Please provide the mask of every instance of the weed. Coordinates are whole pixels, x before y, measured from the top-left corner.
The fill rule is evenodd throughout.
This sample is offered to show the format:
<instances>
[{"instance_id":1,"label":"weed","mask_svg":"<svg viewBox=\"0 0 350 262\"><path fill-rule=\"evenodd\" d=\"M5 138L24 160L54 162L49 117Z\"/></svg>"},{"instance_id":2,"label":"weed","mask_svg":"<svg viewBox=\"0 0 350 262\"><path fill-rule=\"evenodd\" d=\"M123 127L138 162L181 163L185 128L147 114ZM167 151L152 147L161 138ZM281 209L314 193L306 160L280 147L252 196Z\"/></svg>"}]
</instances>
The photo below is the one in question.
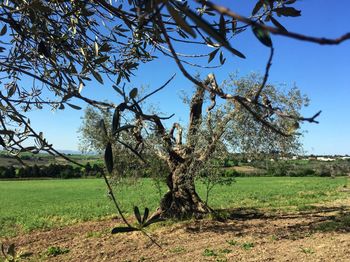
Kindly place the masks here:
<instances>
[{"instance_id":1,"label":"weed","mask_svg":"<svg viewBox=\"0 0 350 262\"><path fill-rule=\"evenodd\" d=\"M304 247L300 247L301 251L306 254L311 254L315 253L313 249Z\"/></svg>"},{"instance_id":2,"label":"weed","mask_svg":"<svg viewBox=\"0 0 350 262\"><path fill-rule=\"evenodd\" d=\"M228 240L226 241L229 245L236 246L239 244L237 241L233 240Z\"/></svg>"},{"instance_id":3,"label":"weed","mask_svg":"<svg viewBox=\"0 0 350 262\"><path fill-rule=\"evenodd\" d=\"M210 249L205 249L203 253L203 256L212 257L216 257L216 261L219 262L226 262L227 260L227 258L225 258L225 255L230 253L233 251L229 249L219 249L215 251L216 250Z\"/></svg>"},{"instance_id":4,"label":"weed","mask_svg":"<svg viewBox=\"0 0 350 262\"><path fill-rule=\"evenodd\" d=\"M69 252L70 250L65 248L61 248L57 246L50 246L45 253L46 253L47 256L56 256L64 254Z\"/></svg>"},{"instance_id":5,"label":"weed","mask_svg":"<svg viewBox=\"0 0 350 262\"><path fill-rule=\"evenodd\" d=\"M250 242L246 242L241 245L244 250L249 250L253 248L254 247L254 243Z\"/></svg>"},{"instance_id":6,"label":"weed","mask_svg":"<svg viewBox=\"0 0 350 262\"><path fill-rule=\"evenodd\" d=\"M214 250L210 249L205 249L203 252L203 256L217 256L217 255Z\"/></svg>"},{"instance_id":7,"label":"weed","mask_svg":"<svg viewBox=\"0 0 350 262\"><path fill-rule=\"evenodd\" d=\"M228 254L232 252L232 250L228 249L219 249L219 253L224 254Z\"/></svg>"},{"instance_id":8,"label":"weed","mask_svg":"<svg viewBox=\"0 0 350 262\"><path fill-rule=\"evenodd\" d=\"M182 253L186 251L184 247L180 246L178 247L176 247L169 250L170 252L175 253Z\"/></svg>"},{"instance_id":9,"label":"weed","mask_svg":"<svg viewBox=\"0 0 350 262\"><path fill-rule=\"evenodd\" d=\"M278 238L276 235L271 235L270 237L271 241L275 241L279 239Z\"/></svg>"},{"instance_id":10,"label":"weed","mask_svg":"<svg viewBox=\"0 0 350 262\"><path fill-rule=\"evenodd\" d=\"M218 258L217 257L216 262L226 262L229 261L225 258Z\"/></svg>"},{"instance_id":11,"label":"weed","mask_svg":"<svg viewBox=\"0 0 350 262\"><path fill-rule=\"evenodd\" d=\"M101 232L90 231L86 233L86 237L89 238L100 238L102 236L102 232Z\"/></svg>"}]
</instances>

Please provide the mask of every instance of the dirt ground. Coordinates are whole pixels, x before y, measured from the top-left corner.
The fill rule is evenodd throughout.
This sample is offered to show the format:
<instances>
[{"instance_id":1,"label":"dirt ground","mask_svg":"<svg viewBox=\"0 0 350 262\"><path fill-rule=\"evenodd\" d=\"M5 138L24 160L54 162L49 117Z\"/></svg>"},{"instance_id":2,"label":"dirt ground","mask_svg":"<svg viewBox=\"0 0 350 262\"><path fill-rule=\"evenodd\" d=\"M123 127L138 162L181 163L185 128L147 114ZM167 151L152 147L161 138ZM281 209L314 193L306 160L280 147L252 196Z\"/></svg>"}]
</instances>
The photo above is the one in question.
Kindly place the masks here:
<instances>
[{"instance_id":1,"label":"dirt ground","mask_svg":"<svg viewBox=\"0 0 350 262\"><path fill-rule=\"evenodd\" d=\"M89 222L63 228L36 232L1 241L6 244L15 243L17 250L22 254L23 260L36 261L195 261L325 261L350 261L350 199L335 203L331 206L320 206L310 211L287 214L272 214L262 213L256 210L230 210L225 220L206 219L198 221L188 221L156 226L148 231L162 248L156 246L140 232L136 232L114 235L108 232L121 221L116 219L94 222ZM60 248L62 254L47 251L50 247Z\"/></svg>"}]
</instances>

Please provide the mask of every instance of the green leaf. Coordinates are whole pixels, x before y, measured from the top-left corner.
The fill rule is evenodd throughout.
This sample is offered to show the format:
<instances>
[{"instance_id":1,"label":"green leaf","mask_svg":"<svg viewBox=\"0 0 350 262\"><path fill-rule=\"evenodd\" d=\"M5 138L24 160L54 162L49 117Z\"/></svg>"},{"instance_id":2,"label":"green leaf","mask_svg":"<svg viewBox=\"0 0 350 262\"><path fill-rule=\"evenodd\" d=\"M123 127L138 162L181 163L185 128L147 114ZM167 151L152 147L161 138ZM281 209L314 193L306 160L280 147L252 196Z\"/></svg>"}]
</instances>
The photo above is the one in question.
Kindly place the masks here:
<instances>
[{"instance_id":1,"label":"green leaf","mask_svg":"<svg viewBox=\"0 0 350 262\"><path fill-rule=\"evenodd\" d=\"M256 4L252 11L252 15L254 16L262 7L264 2L263 0L259 0Z\"/></svg>"},{"instance_id":2,"label":"green leaf","mask_svg":"<svg viewBox=\"0 0 350 262\"><path fill-rule=\"evenodd\" d=\"M124 96L124 95L123 91L119 88L116 86L114 85L112 86L114 90L118 92L120 95Z\"/></svg>"},{"instance_id":3,"label":"green leaf","mask_svg":"<svg viewBox=\"0 0 350 262\"><path fill-rule=\"evenodd\" d=\"M97 42L96 41L94 42L95 56L98 56L99 54L99 47Z\"/></svg>"},{"instance_id":4,"label":"green leaf","mask_svg":"<svg viewBox=\"0 0 350 262\"><path fill-rule=\"evenodd\" d=\"M282 8L277 8L273 10L278 14L283 16L287 16L294 17L301 16L301 11L299 10L294 9L296 8L290 7L280 7Z\"/></svg>"},{"instance_id":5,"label":"green leaf","mask_svg":"<svg viewBox=\"0 0 350 262\"><path fill-rule=\"evenodd\" d=\"M269 32L261 27L260 26L252 25L252 28L253 32L255 35L259 40L262 43L266 46L271 47L272 45L272 43Z\"/></svg>"},{"instance_id":6,"label":"green leaf","mask_svg":"<svg viewBox=\"0 0 350 262\"><path fill-rule=\"evenodd\" d=\"M96 71L92 69L91 68L91 72L95 79L102 84L103 84L103 80L100 74Z\"/></svg>"},{"instance_id":7,"label":"green leaf","mask_svg":"<svg viewBox=\"0 0 350 262\"><path fill-rule=\"evenodd\" d=\"M8 98L9 98L13 96L17 89L17 85L16 84L12 84L9 90L8 91Z\"/></svg>"},{"instance_id":8,"label":"green leaf","mask_svg":"<svg viewBox=\"0 0 350 262\"><path fill-rule=\"evenodd\" d=\"M117 228L113 228L111 232L112 234L123 233L135 231L139 231L138 230L137 228L129 227L115 227Z\"/></svg>"},{"instance_id":9,"label":"green leaf","mask_svg":"<svg viewBox=\"0 0 350 262\"><path fill-rule=\"evenodd\" d=\"M161 215L159 214L156 215L152 217L145 223L144 222L144 227L146 227L154 223L160 222L165 220L159 216Z\"/></svg>"},{"instance_id":10,"label":"green leaf","mask_svg":"<svg viewBox=\"0 0 350 262\"><path fill-rule=\"evenodd\" d=\"M220 49L218 48L216 49L209 54L209 56L208 63L209 63L213 60Z\"/></svg>"},{"instance_id":11,"label":"green leaf","mask_svg":"<svg viewBox=\"0 0 350 262\"><path fill-rule=\"evenodd\" d=\"M185 6L178 3L176 3L176 6L183 12L199 27L205 31L208 35L212 37L231 52L232 53L239 57L244 58L246 57L242 54L242 53L235 49L231 47L231 46L227 40L216 30L206 21L191 10L186 7Z\"/></svg>"},{"instance_id":12,"label":"green leaf","mask_svg":"<svg viewBox=\"0 0 350 262\"><path fill-rule=\"evenodd\" d=\"M194 38L196 38L196 34L195 32L182 17L180 13L181 12L176 11L170 4L166 4L167 9L169 13L177 24L180 27L186 32L192 36Z\"/></svg>"},{"instance_id":13,"label":"green leaf","mask_svg":"<svg viewBox=\"0 0 350 262\"><path fill-rule=\"evenodd\" d=\"M116 131L119 127L120 123L120 113L118 108L116 108L113 115L112 124L112 132L114 135Z\"/></svg>"},{"instance_id":14,"label":"green leaf","mask_svg":"<svg viewBox=\"0 0 350 262\"><path fill-rule=\"evenodd\" d=\"M221 66L222 65L225 63L226 59L225 57L224 59L223 53L221 50L219 58Z\"/></svg>"},{"instance_id":15,"label":"green leaf","mask_svg":"<svg viewBox=\"0 0 350 262\"><path fill-rule=\"evenodd\" d=\"M72 62L69 67L70 73L75 74L77 74L78 73L75 66L74 66Z\"/></svg>"},{"instance_id":16,"label":"green leaf","mask_svg":"<svg viewBox=\"0 0 350 262\"><path fill-rule=\"evenodd\" d=\"M219 30L223 37L226 39L226 23L225 19L223 15L220 15Z\"/></svg>"},{"instance_id":17,"label":"green leaf","mask_svg":"<svg viewBox=\"0 0 350 262\"><path fill-rule=\"evenodd\" d=\"M94 61L96 64L100 64L106 62L109 58L109 56L103 56L101 57L100 57L94 60Z\"/></svg>"},{"instance_id":18,"label":"green leaf","mask_svg":"<svg viewBox=\"0 0 350 262\"><path fill-rule=\"evenodd\" d=\"M146 206L144 213L142 221L142 224L144 224L147 220L149 214L149 210Z\"/></svg>"},{"instance_id":19,"label":"green leaf","mask_svg":"<svg viewBox=\"0 0 350 262\"><path fill-rule=\"evenodd\" d=\"M107 168L109 174L111 174L113 170L113 157L112 146L110 142L108 142L105 150L104 161L105 159L105 164Z\"/></svg>"},{"instance_id":20,"label":"green leaf","mask_svg":"<svg viewBox=\"0 0 350 262\"><path fill-rule=\"evenodd\" d=\"M278 28L283 31L286 32L287 32L289 31L274 18L271 16L270 18L272 23Z\"/></svg>"},{"instance_id":21,"label":"green leaf","mask_svg":"<svg viewBox=\"0 0 350 262\"><path fill-rule=\"evenodd\" d=\"M0 32L0 36L2 36L6 34L7 30L7 25L5 24L1 30Z\"/></svg>"},{"instance_id":22,"label":"green leaf","mask_svg":"<svg viewBox=\"0 0 350 262\"><path fill-rule=\"evenodd\" d=\"M142 222L142 221L139 209L137 206L134 206L134 214L139 224L143 223Z\"/></svg>"},{"instance_id":23,"label":"green leaf","mask_svg":"<svg viewBox=\"0 0 350 262\"><path fill-rule=\"evenodd\" d=\"M102 44L99 49L100 52L108 52L113 48L106 42Z\"/></svg>"},{"instance_id":24,"label":"green leaf","mask_svg":"<svg viewBox=\"0 0 350 262\"><path fill-rule=\"evenodd\" d=\"M129 93L130 100L131 99L133 99L137 96L138 90L137 88L133 88Z\"/></svg>"},{"instance_id":25,"label":"green leaf","mask_svg":"<svg viewBox=\"0 0 350 262\"><path fill-rule=\"evenodd\" d=\"M77 110L81 110L82 108L76 105L68 103L65 103L68 105L72 108Z\"/></svg>"}]
</instances>

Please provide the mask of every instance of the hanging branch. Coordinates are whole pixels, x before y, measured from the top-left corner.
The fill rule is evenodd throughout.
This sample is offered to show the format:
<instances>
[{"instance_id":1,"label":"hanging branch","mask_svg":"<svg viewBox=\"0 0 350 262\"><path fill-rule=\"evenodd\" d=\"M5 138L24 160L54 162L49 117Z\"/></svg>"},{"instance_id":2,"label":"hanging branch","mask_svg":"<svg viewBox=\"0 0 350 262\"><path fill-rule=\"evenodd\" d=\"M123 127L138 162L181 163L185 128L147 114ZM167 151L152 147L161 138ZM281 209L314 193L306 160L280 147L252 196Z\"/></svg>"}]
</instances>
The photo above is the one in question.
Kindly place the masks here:
<instances>
[{"instance_id":1,"label":"hanging branch","mask_svg":"<svg viewBox=\"0 0 350 262\"><path fill-rule=\"evenodd\" d=\"M31 127L25 119L17 110L7 98L0 92L0 98L6 102L10 108L11 108L18 118L31 133L35 138L39 140L42 145L50 147L48 149L42 148L42 150L44 150L48 152L52 152L57 155L68 161L81 167L85 167L85 166L68 157L63 154L59 152L46 142L46 140Z\"/></svg>"},{"instance_id":2,"label":"hanging branch","mask_svg":"<svg viewBox=\"0 0 350 262\"><path fill-rule=\"evenodd\" d=\"M271 44L270 51L270 55L267 63L266 66L264 77L262 82L257 92L256 93L255 97L253 101L255 102L253 103L257 103L261 93L267 82L269 75L270 68L272 64L273 55L274 53L274 49L272 45Z\"/></svg>"}]
</instances>

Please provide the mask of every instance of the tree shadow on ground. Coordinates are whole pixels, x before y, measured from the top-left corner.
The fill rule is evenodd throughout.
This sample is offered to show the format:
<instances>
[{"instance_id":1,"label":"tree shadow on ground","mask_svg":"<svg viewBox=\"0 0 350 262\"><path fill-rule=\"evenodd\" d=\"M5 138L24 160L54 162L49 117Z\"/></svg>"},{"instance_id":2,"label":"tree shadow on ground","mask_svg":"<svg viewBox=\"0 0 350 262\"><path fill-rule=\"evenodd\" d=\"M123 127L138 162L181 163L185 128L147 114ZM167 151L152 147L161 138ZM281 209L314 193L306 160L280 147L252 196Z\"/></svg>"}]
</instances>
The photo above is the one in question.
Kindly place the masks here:
<instances>
[{"instance_id":1,"label":"tree shadow on ground","mask_svg":"<svg viewBox=\"0 0 350 262\"><path fill-rule=\"evenodd\" d=\"M350 206L333 207L319 206L312 206L306 211L302 211L291 213L268 213L258 209L252 208L245 208L217 210L214 213L214 221L201 221L186 227L185 230L193 233L198 232L231 233L236 236L249 235L259 236L263 237L267 235L271 235L278 239L298 239L306 237L318 232L341 232L346 233L350 232Z\"/></svg>"}]
</instances>

